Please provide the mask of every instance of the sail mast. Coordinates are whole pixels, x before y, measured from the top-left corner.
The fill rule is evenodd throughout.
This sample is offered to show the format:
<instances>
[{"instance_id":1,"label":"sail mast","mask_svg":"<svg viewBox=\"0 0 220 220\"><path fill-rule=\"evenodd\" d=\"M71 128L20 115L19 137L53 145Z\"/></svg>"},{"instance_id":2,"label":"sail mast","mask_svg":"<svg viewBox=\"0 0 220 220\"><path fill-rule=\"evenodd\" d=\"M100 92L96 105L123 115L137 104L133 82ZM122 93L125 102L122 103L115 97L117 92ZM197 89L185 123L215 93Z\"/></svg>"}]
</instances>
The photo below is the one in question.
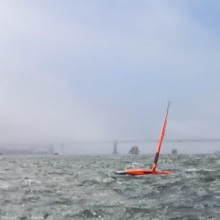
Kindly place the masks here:
<instances>
[{"instance_id":1,"label":"sail mast","mask_svg":"<svg viewBox=\"0 0 220 220\"><path fill-rule=\"evenodd\" d=\"M170 104L170 101L168 104L167 110L165 116L165 117L162 128L160 136L158 142L158 144L157 148L154 162L152 166L152 171L155 171L156 169L157 164L159 157L159 155L161 147L165 133L166 126L168 113Z\"/></svg>"}]
</instances>

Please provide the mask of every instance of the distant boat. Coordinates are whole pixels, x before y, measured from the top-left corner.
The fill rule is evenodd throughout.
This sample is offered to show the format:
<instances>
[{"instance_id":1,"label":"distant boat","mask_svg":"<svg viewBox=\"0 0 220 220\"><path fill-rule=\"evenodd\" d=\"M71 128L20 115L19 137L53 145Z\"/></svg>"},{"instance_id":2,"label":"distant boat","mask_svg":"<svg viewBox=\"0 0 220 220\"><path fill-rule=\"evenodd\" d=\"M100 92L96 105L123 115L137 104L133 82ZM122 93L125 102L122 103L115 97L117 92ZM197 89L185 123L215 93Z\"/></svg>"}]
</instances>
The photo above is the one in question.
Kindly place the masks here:
<instances>
[{"instance_id":1,"label":"distant boat","mask_svg":"<svg viewBox=\"0 0 220 220\"><path fill-rule=\"evenodd\" d=\"M62 155L64 154L60 151L56 151L58 152L54 152L54 155Z\"/></svg>"},{"instance_id":2,"label":"distant boat","mask_svg":"<svg viewBox=\"0 0 220 220\"><path fill-rule=\"evenodd\" d=\"M133 146L129 152L131 154L139 154L140 152L138 148L138 146L134 146L134 148Z\"/></svg>"},{"instance_id":3,"label":"distant boat","mask_svg":"<svg viewBox=\"0 0 220 220\"><path fill-rule=\"evenodd\" d=\"M177 150L175 149L173 149L172 152L172 154L177 154Z\"/></svg>"}]
</instances>

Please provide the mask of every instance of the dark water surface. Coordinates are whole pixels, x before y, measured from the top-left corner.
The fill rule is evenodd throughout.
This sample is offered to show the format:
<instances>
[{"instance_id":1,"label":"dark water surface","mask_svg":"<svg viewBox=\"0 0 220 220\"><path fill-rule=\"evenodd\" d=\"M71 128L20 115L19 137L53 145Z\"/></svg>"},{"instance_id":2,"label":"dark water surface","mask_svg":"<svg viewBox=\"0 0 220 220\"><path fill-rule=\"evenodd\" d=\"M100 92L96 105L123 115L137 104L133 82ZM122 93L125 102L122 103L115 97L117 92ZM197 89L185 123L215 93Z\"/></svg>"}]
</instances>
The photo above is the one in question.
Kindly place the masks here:
<instances>
[{"instance_id":1,"label":"dark water surface","mask_svg":"<svg viewBox=\"0 0 220 220\"><path fill-rule=\"evenodd\" d=\"M97 155L93 156L87 155L82 156L0 156L0 220L12 220L16 219L25 220L33 219L37 220L48 219L64 220L71 219L150 219L155 220L160 219L164 220L168 219L172 220L207 219L220 219L220 155L161 155L159 160L158 169L174 171L174 174L168 175L154 175L136 177L128 176L115 177L114 175L106 176L117 170L121 170L132 165L139 167L150 168L153 160L155 156L137 155Z\"/></svg>"}]
</instances>

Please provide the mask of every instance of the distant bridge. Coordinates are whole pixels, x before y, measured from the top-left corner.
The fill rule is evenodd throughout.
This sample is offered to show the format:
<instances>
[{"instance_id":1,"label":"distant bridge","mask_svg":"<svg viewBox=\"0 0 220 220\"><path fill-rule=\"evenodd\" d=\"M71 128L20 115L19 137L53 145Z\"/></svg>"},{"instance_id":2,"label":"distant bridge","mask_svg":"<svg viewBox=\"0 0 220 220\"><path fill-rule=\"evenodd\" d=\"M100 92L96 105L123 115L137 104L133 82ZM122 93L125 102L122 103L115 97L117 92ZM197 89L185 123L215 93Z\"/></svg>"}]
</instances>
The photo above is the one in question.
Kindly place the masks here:
<instances>
[{"instance_id":1,"label":"distant bridge","mask_svg":"<svg viewBox=\"0 0 220 220\"><path fill-rule=\"evenodd\" d=\"M51 153L48 149L44 148L39 148L34 150L34 154L51 154Z\"/></svg>"},{"instance_id":2,"label":"distant bridge","mask_svg":"<svg viewBox=\"0 0 220 220\"><path fill-rule=\"evenodd\" d=\"M118 152L118 144L120 143L124 144L126 143L130 144L145 143L154 143L158 141L159 140L152 139L146 140L142 140L138 139L140 140L118 140L110 141L112 140L104 141L85 141L67 142L63 142L63 145L84 144L113 144L113 154L117 154ZM193 138L189 139L164 139L164 142L182 143L185 142L220 142L220 139L218 138L198 138L194 139Z\"/></svg>"},{"instance_id":3,"label":"distant bridge","mask_svg":"<svg viewBox=\"0 0 220 220\"><path fill-rule=\"evenodd\" d=\"M36 145L37 146L33 146L29 147L30 151L31 151L35 154L53 154L54 152L54 146L52 145L44 145L40 146Z\"/></svg>"},{"instance_id":4,"label":"distant bridge","mask_svg":"<svg viewBox=\"0 0 220 220\"><path fill-rule=\"evenodd\" d=\"M101 141L97 140L89 141L80 141L62 142L58 143L38 144L2 144L0 147L0 153L7 154L34 154L32 153L39 154L52 154L57 153L62 154L64 149L65 145L73 146L74 145L87 145L94 144L103 145L107 144L113 146L112 154L117 154L118 152L118 145L121 144L132 144L151 143L155 143L159 140L153 139L141 139L125 140L121 139L123 140L111 140ZM165 137L164 142L177 143L200 143L204 142L208 143L216 143L220 142L220 138L188 138L166 139Z\"/></svg>"}]
</instances>

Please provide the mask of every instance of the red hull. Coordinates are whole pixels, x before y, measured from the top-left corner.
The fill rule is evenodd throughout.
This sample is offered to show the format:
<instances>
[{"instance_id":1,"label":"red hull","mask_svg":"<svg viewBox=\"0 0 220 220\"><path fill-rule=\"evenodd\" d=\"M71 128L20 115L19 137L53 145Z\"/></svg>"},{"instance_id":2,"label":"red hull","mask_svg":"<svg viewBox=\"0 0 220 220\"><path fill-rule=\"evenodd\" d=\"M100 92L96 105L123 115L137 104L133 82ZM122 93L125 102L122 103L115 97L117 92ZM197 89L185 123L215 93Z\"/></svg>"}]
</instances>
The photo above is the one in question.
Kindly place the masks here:
<instances>
[{"instance_id":1,"label":"red hull","mask_svg":"<svg viewBox=\"0 0 220 220\"><path fill-rule=\"evenodd\" d=\"M139 169L135 170L127 170L123 171L127 174L136 175L147 175L154 174L152 175L161 174L169 174L173 173L169 171L164 171L154 170L154 171L152 170Z\"/></svg>"}]
</instances>

